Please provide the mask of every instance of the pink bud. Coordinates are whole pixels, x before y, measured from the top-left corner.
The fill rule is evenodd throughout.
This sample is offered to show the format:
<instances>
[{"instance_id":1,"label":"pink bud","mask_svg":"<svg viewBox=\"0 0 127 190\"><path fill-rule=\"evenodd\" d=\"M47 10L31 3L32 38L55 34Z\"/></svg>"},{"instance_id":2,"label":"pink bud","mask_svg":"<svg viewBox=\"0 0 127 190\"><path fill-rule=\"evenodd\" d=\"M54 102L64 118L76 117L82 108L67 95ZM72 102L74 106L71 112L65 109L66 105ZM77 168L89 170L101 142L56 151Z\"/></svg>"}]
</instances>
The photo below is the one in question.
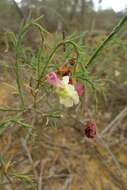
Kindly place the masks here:
<instances>
[{"instance_id":1,"label":"pink bud","mask_svg":"<svg viewBox=\"0 0 127 190\"><path fill-rule=\"evenodd\" d=\"M85 135L89 138L94 138L96 135L96 124L93 122L90 121L86 123L85 128Z\"/></svg>"},{"instance_id":2,"label":"pink bud","mask_svg":"<svg viewBox=\"0 0 127 190\"><path fill-rule=\"evenodd\" d=\"M81 83L77 83L75 88L79 96L82 96L84 92L84 87Z\"/></svg>"},{"instance_id":3,"label":"pink bud","mask_svg":"<svg viewBox=\"0 0 127 190\"><path fill-rule=\"evenodd\" d=\"M47 74L46 77L48 83L54 86L57 86L59 83L59 79L56 74L55 72L51 72Z\"/></svg>"}]
</instances>

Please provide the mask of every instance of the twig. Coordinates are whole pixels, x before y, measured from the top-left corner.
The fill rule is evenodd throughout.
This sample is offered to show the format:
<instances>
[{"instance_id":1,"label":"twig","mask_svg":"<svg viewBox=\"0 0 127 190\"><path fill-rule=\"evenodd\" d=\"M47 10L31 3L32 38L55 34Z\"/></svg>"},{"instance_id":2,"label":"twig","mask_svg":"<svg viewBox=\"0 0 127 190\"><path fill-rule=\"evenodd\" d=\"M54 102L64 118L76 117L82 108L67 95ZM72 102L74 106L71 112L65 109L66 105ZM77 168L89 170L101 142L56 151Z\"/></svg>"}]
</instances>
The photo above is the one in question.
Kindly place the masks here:
<instances>
[{"instance_id":1,"label":"twig","mask_svg":"<svg viewBox=\"0 0 127 190\"><path fill-rule=\"evenodd\" d=\"M24 98L22 88L20 74L19 62L17 61L19 61L18 58L18 53L19 49L18 51L18 45L16 45L16 61L14 69L15 69L16 81L18 89L20 99L21 103L21 107L24 107Z\"/></svg>"},{"instance_id":2,"label":"twig","mask_svg":"<svg viewBox=\"0 0 127 190\"><path fill-rule=\"evenodd\" d=\"M118 122L120 122L127 114L127 105L115 118L105 129L101 132L101 136L104 136L105 133L109 132L109 131L114 129L118 126Z\"/></svg>"},{"instance_id":3,"label":"twig","mask_svg":"<svg viewBox=\"0 0 127 190\"><path fill-rule=\"evenodd\" d=\"M10 189L13 190L15 190L13 183L10 177L9 175L8 177L8 175L4 170L3 168L3 172L4 175L8 182L8 185L10 185ZM0 158L0 163L2 167L4 168L4 164L1 158L1 155Z\"/></svg>"},{"instance_id":4,"label":"twig","mask_svg":"<svg viewBox=\"0 0 127 190\"><path fill-rule=\"evenodd\" d=\"M14 112L22 112L27 110L27 108L25 109L26 108L21 109L15 108L4 108L0 107L0 111L2 111L7 112L5 111Z\"/></svg>"},{"instance_id":5,"label":"twig","mask_svg":"<svg viewBox=\"0 0 127 190\"><path fill-rule=\"evenodd\" d=\"M38 190L42 190L42 180L43 168L43 162L41 160L41 167L40 174L38 182Z\"/></svg>"},{"instance_id":6,"label":"twig","mask_svg":"<svg viewBox=\"0 0 127 190\"><path fill-rule=\"evenodd\" d=\"M64 29L62 32L63 41L65 41L66 37ZM66 52L66 44L63 44L63 52Z\"/></svg>"},{"instance_id":7,"label":"twig","mask_svg":"<svg viewBox=\"0 0 127 190\"><path fill-rule=\"evenodd\" d=\"M127 13L120 21L112 31L107 37L99 46L95 51L88 61L86 65L86 68L92 64L94 59L95 59L107 43L113 38L115 34L119 32L121 28L125 23L127 20Z\"/></svg>"},{"instance_id":8,"label":"twig","mask_svg":"<svg viewBox=\"0 0 127 190\"><path fill-rule=\"evenodd\" d=\"M40 171L40 175L38 181L38 190L42 190L42 184L43 172L45 163L50 159L44 159L46 160L41 160L40 167L41 167Z\"/></svg>"},{"instance_id":9,"label":"twig","mask_svg":"<svg viewBox=\"0 0 127 190\"><path fill-rule=\"evenodd\" d=\"M21 138L21 142L22 146L24 149L27 155L29 161L32 167L33 171L36 181L38 181L38 175L35 167L34 164L31 154L27 146L26 141L25 139Z\"/></svg>"},{"instance_id":10,"label":"twig","mask_svg":"<svg viewBox=\"0 0 127 190\"><path fill-rule=\"evenodd\" d=\"M63 185L62 190L68 190L66 189L70 190L71 189L72 179L73 181L73 176L70 176L70 177L66 179L64 186Z\"/></svg>"},{"instance_id":11,"label":"twig","mask_svg":"<svg viewBox=\"0 0 127 190\"><path fill-rule=\"evenodd\" d=\"M97 134L97 139L98 143L102 145L108 152L111 156L112 158L112 159L117 167L119 171L121 177L122 175L123 177L123 173L121 169L120 165L115 156L112 152L107 144L101 136Z\"/></svg>"},{"instance_id":12,"label":"twig","mask_svg":"<svg viewBox=\"0 0 127 190\"><path fill-rule=\"evenodd\" d=\"M45 180L53 179L62 178L72 177L76 175L77 174L56 174L54 175L42 176L42 179Z\"/></svg>"},{"instance_id":13,"label":"twig","mask_svg":"<svg viewBox=\"0 0 127 190\"><path fill-rule=\"evenodd\" d=\"M54 56L56 52L61 46L65 45L69 44L67 45L72 45L75 50L77 55L77 60L79 56L78 46L77 48L77 46L73 41L69 40L64 40L66 41L63 41L57 44L56 46L50 54L44 66L42 71L40 72L40 76L38 80L38 82L36 86L36 89L38 89L40 85L40 83L47 68L50 62Z\"/></svg>"},{"instance_id":14,"label":"twig","mask_svg":"<svg viewBox=\"0 0 127 190\"><path fill-rule=\"evenodd\" d=\"M107 169L108 172L110 176L110 178L118 188L119 189L126 190L127 185L123 183L122 178L120 178L120 177L116 175L117 174L113 172L107 164L105 160L105 158L104 160L101 153L100 155L100 153L96 147L95 146L96 153L95 151L95 156L100 160L99 164L100 164L106 169Z\"/></svg>"}]
</instances>

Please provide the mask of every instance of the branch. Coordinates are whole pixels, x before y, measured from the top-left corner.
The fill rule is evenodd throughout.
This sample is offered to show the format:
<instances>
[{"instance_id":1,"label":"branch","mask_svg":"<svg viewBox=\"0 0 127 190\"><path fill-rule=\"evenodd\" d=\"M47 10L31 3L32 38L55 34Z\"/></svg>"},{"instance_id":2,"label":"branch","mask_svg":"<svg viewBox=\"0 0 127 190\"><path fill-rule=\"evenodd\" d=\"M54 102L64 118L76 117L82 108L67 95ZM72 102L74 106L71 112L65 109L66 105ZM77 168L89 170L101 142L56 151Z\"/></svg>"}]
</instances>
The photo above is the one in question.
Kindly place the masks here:
<instances>
[{"instance_id":1,"label":"branch","mask_svg":"<svg viewBox=\"0 0 127 190\"><path fill-rule=\"evenodd\" d=\"M86 68L92 64L94 59L95 59L107 43L113 38L115 34L119 32L121 28L125 23L127 20L127 13L114 28L112 31L107 37L99 46L95 51L88 61L86 65Z\"/></svg>"}]
</instances>

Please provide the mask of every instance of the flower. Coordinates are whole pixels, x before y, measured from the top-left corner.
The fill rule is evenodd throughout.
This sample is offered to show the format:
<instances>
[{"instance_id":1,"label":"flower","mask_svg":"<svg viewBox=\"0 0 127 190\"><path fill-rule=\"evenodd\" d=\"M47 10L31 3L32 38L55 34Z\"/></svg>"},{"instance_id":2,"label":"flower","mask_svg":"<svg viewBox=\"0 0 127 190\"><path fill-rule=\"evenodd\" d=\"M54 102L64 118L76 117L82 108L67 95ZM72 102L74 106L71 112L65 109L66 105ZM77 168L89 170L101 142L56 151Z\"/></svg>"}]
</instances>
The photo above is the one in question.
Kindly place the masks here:
<instances>
[{"instance_id":1,"label":"flower","mask_svg":"<svg viewBox=\"0 0 127 190\"><path fill-rule=\"evenodd\" d=\"M85 126L85 135L89 138L94 138L96 135L96 124L94 122L88 121Z\"/></svg>"},{"instance_id":2,"label":"flower","mask_svg":"<svg viewBox=\"0 0 127 190\"><path fill-rule=\"evenodd\" d=\"M79 96L82 96L84 92L84 87L81 83L77 83L75 89L76 87L76 90Z\"/></svg>"},{"instance_id":3,"label":"flower","mask_svg":"<svg viewBox=\"0 0 127 190\"><path fill-rule=\"evenodd\" d=\"M47 74L46 77L48 83L54 86L57 86L58 85L60 80L59 79L56 73L55 72L51 72Z\"/></svg>"},{"instance_id":4,"label":"flower","mask_svg":"<svg viewBox=\"0 0 127 190\"><path fill-rule=\"evenodd\" d=\"M79 102L79 97L77 92L72 84L69 84L69 76L64 76L62 80L60 82L56 89L57 94L58 94L60 99L60 103L64 105L66 107L72 107L73 105L77 105Z\"/></svg>"}]
</instances>

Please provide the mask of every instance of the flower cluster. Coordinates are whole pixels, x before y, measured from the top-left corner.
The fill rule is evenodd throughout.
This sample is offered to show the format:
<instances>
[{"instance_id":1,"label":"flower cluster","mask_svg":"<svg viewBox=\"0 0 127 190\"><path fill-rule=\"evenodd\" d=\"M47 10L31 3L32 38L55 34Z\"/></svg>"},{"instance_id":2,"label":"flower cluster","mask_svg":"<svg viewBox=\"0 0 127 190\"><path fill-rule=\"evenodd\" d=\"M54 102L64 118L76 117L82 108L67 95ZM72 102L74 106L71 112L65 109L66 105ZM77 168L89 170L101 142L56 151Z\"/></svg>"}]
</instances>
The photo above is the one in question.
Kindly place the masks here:
<instances>
[{"instance_id":1,"label":"flower cluster","mask_svg":"<svg viewBox=\"0 0 127 190\"><path fill-rule=\"evenodd\" d=\"M73 67L76 63L76 58L71 58L70 60L66 61L64 65L58 68L56 72L51 72L47 74L46 78L48 83L56 88L55 89L55 90L59 97L60 103L64 105L66 107L72 107L73 105L77 105L79 102L79 97L83 95L84 91L84 87L83 84L80 83L73 79L72 78L72 73Z\"/></svg>"},{"instance_id":2,"label":"flower cluster","mask_svg":"<svg viewBox=\"0 0 127 190\"><path fill-rule=\"evenodd\" d=\"M68 76L63 76L62 79L59 78L55 72L51 72L49 73L48 73L46 77L47 81L49 84L54 86L55 88L55 90L59 97L60 101L60 103L64 105L66 107L72 107L73 105L77 105L79 102L79 96L82 96L84 92L84 87L81 83L77 83L74 87L72 79Z\"/></svg>"},{"instance_id":3,"label":"flower cluster","mask_svg":"<svg viewBox=\"0 0 127 190\"><path fill-rule=\"evenodd\" d=\"M73 79L71 73L71 69L69 68L65 65L66 66L59 67L59 69L55 72L51 72L46 75L46 78L47 82L55 88L55 91L59 97L60 103L66 107L68 108L78 104L80 100L80 95L81 97L84 93L84 87L82 83L76 81L76 79ZM90 121L85 124L84 133L88 138L94 138L96 135L96 124L93 122ZM69 63L72 67L75 63L75 61L74 59L70 59L72 60L69 60Z\"/></svg>"}]
</instances>

